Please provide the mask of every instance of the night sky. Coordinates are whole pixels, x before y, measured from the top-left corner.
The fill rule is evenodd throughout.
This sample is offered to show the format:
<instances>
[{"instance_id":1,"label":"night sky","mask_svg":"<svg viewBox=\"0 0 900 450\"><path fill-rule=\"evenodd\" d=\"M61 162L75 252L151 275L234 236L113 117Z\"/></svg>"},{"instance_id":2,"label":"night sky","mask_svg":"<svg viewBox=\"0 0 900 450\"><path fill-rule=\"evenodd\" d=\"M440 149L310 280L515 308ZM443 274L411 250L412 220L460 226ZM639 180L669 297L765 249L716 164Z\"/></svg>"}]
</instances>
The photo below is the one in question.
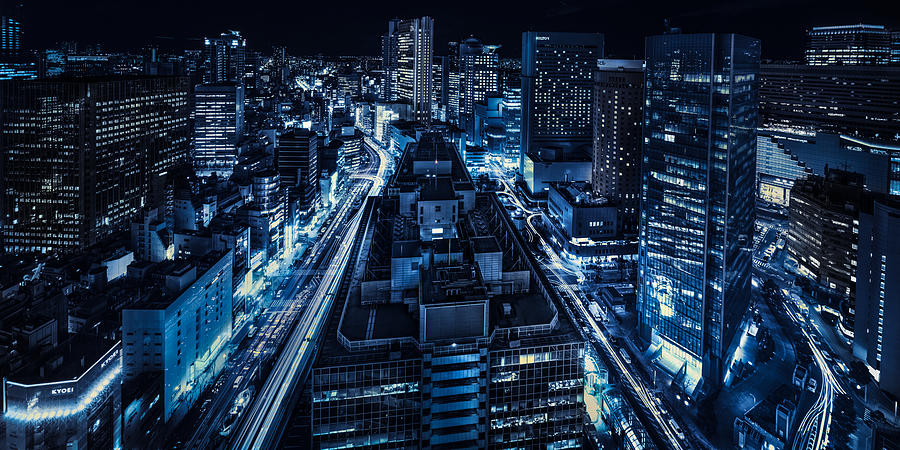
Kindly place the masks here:
<instances>
[{"instance_id":1,"label":"night sky","mask_svg":"<svg viewBox=\"0 0 900 450\"><path fill-rule=\"evenodd\" d=\"M129 1L123 0L26 0L26 44L32 48L44 48L64 40L86 43L99 43L111 50L137 49L149 43L172 48L200 48L199 38L231 29L242 30L251 47L268 53L272 45L283 44L295 55L322 53L328 55L376 55L379 51L379 37L390 18L429 15L435 18L435 54L446 54L446 42L474 34L488 43L502 44L501 57L520 57L521 32L525 30L603 32L606 36L607 56L630 58L642 56L643 36L662 33L664 18L685 32L735 32L763 39L763 59L800 59L805 29L812 26L863 23L883 24L895 28L900 18L891 1L825 0L739 0L727 2L675 1L553 0L542 2L483 1L471 0L452 2L371 0L363 2L340 0L294 0L282 2L243 0L196 1L184 0Z\"/></svg>"}]
</instances>

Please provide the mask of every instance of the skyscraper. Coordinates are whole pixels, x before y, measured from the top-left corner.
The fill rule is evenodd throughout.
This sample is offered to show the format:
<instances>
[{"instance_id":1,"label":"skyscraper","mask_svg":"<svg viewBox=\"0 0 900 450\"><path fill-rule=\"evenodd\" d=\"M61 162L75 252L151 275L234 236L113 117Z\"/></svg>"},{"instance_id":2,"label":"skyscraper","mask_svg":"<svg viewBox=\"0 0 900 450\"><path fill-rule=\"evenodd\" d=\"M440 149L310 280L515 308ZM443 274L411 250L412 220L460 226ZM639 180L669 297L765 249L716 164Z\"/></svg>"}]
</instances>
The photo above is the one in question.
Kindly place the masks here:
<instances>
[{"instance_id":1,"label":"skyscraper","mask_svg":"<svg viewBox=\"0 0 900 450\"><path fill-rule=\"evenodd\" d=\"M318 137L316 133L308 129L296 128L287 131L278 137L276 148L276 163L281 176L282 184L289 189L294 189L301 202L302 211L308 211L318 202L319 190Z\"/></svg>"},{"instance_id":2,"label":"skyscraper","mask_svg":"<svg viewBox=\"0 0 900 450\"><path fill-rule=\"evenodd\" d=\"M646 44L644 127L638 292L639 332L659 353L658 363L676 376L676 381L691 393L701 381L713 386L721 384L728 369L735 336L750 299L751 258L747 248L752 240L754 213L754 172L756 149L757 106L760 41L735 34L672 35L647 37Z\"/></svg>"},{"instance_id":3,"label":"skyscraper","mask_svg":"<svg viewBox=\"0 0 900 450\"><path fill-rule=\"evenodd\" d=\"M0 8L0 58L5 58L11 56L18 56L22 49L22 38L23 34L21 14L23 7L23 0L5 1Z\"/></svg>"},{"instance_id":4,"label":"skyscraper","mask_svg":"<svg viewBox=\"0 0 900 450\"><path fill-rule=\"evenodd\" d=\"M524 32L522 39L522 122L520 174L524 173L524 160L527 154L537 152L544 146L558 147L565 156L582 152L589 153L593 132L591 119L592 115L593 74L604 51L604 38L602 34L591 33Z\"/></svg>"},{"instance_id":5,"label":"skyscraper","mask_svg":"<svg viewBox=\"0 0 900 450\"><path fill-rule=\"evenodd\" d=\"M198 175L208 175L215 173L226 178L232 173L238 157L238 142L242 133L244 118L244 88L240 83L224 82L220 83L199 85L195 87L194 96L195 112L194 135L194 154L193 163Z\"/></svg>"},{"instance_id":6,"label":"skyscraper","mask_svg":"<svg viewBox=\"0 0 900 450\"><path fill-rule=\"evenodd\" d=\"M5 252L66 252L81 249L99 242L111 233L127 229L142 208L164 206L166 176L176 166L187 162L190 138L187 78L159 78L133 77L129 78L86 78L82 79L13 81L0 84L1 126L2 176L5 183L2 199L2 245Z\"/></svg>"},{"instance_id":7,"label":"skyscraper","mask_svg":"<svg viewBox=\"0 0 900 450\"><path fill-rule=\"evenodd\" d=\"M396 62L391 61L390 65L391 95L396 91L396 100L404 101L412 105L414 119L429 125L431 121L432 93L433 33L433 19L427 16L419 18L390 21L389 31L395 37L386 39L392 47L394 45L391 39L396 39Z\"/></svg>"},{"instance_id":8,"label":"skyscraper","mask_svg":"<svg viewBox=\"0 0 900 450\"><path fill-rule=\"evenodd\" d=\"M215 38L204 38L204 47L203 58L204 64L203 83L233 82L241 82L244 76L245 70L246 40L238 31L228 31Z\"/></svg>"},{"instance_id":9,"label":"skyscraper","mask_svg":"<svg viewBox=\"0 0 900 450\"><path fill-rule=\"evenodd\" d=\"M496 51L499 46L483 44L479 39L471 37L459 44L459 110L460 122L469 136L469 141L473 141L475 104L484 101L487 94L499 92L499 59Z\"/></svg>"},{"instance_id":10,"label":"skyscraper","mask_svg":"<svg viewBox=\"0 0 900 450\"><path fill-rule=\"evenodd\" d=\"M856 287L857 291L856 316L854 323L853 349L856 356L864 361L874 373L880 388L895 396L900 395L900 347L894 345L900 340L900 327L892 326L895 320L900 320L900 273L900 248L897 244L895 234L900 227L900 203L890 200L879 200L874 203L873 210L861 213L859 220L859 252Z\"/></svg>"},{"instance_id":11,"label":"skyscraper","mask_svg":"<svg viewBox=\"0 0 900 450\"><path fill-rule=\"evenodd\" d=\"M521 73L520 60L505 60L501 69L500 81L503 98L501 105L501 113L503 118L506 141L504 145L504 164L508 169L517 168L519 163L521 144L522 110L522 88L520 75Z\"/></svg>"},{"instance_id":12,"label":"skyscraper","mask_svg":"<svg viewBox=\"0 0 900 450\"><path fill-rule=\"evenodd\" d=\"M882 25L855 24L850 25L814 27L807 32L808 44L805 53L805 57L807 65L885 65L891 63L891 32Z\"/></svg>"},{"instance_id":13,"label":"skyscraper","mask_svg":"<svg viewBox=\"0 0 900 450\"><path fill-rule=\"evenodd\" d=\"M0 80L9 79L33 79L37 74L35 62L23 54L23 13L24 5L22 0L5 0L0 5Z\"/></svg>"},{"instance_id":14,"label":"skyscraper","mask_svg":"<svg viewBox=\"0 0 900 450\"><path fill-rule=\"evenodd\" d=\"M643 60L601 60L594 79L594 133L592 167L592 186L595 193L614 201L619 207L619 217L622 231L632 235L637 233L641 186L641 167L643 88Z\"/></svg>"},{"instance_id":15,"label":"skyscraper","mask_svg":"<svg viewBox=\"0 0 900 450\"><path fill-rule=\"evenodd\" d=\"M382 99L389 102L397 100L397 90L396 85L398 57L398 46L397 32L400 20L398 19L393 19L388 22L388 32L383 35L381 39L382 53L382 66L384 73L382 85Z\"/></svg>"}]
</instances>

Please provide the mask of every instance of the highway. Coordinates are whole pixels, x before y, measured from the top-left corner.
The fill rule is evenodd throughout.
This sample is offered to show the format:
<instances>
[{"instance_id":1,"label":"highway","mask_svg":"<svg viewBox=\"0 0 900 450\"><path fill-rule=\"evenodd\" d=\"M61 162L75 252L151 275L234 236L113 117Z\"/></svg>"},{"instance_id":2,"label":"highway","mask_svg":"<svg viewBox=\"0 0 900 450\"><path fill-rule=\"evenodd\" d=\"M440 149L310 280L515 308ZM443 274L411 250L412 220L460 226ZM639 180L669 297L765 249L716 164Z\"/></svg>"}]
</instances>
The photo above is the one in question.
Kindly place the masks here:
<instances>
[{"instance_id":1,"label":"highway","mask_svg":"<svg viewBox=\"0 0 900 450\"><path fill-rule=\"evenodd\" d=\"M199 418L188 421L190 437L184 444L183 448L215 448L222 425L240 393L254 385L254 378L261 375L259 371L283 343L289 329L295 322L302 309L306 306L313 290L319 284L316 270L327 255L331 253L348 218L354 202L346 201L333 215L333 220L322 232L319 238L308 252L301 265L280 283L267 309L256 322L259 326L256 333L234 351L222 373L211 389L211 398L199 407ZM366 183L360 183L348 192L347 199L356 199L367 193Z\"/></svg>"},{"instance_id":2,"label":"highway","mask_svg":"<svg viewBox=\"0 0 900 450\"><path fill-rule=\"evenodd\" d=\"M598 325L585 306L585 296L579 286L566 283L564 272L577 276L580 281L584 276L578 271L568 269L556 252L534 225L533 220L540 215L539 211L532 210L523 204L505 179L501 175L499 179L504 187L503 195L507 195L527 215L526 222L531 233L538 241L550 261L545 266L558 280L557 288L577 311L593 333L594 343L599 343L605 354L614 364L616 370L626 382L630 391L623 388L622 393L629 392L642 404L644 410L654 421L657 434L661 434L670 448L679 449L691 447L673 428L666 417L673 417L668 415L662 404L646 385L638 374L632 374L631 365L626 363L608 338L605 329Z\"/></svg>"},{"instance_id":3,"label":"highway","mask_svg":"<svg viewBox=\"0 0 900 450\"><path fill-rule=\"evenodd\" d=\"M317 352L317 339L332 311L332 306L354 248L355 238L362 222L364 209L359 209L347 224L341 227L340 232L324 238L339 243L326 259L329 263L307 306L284 346L265 383L243 419L230 447L242 449L254 449L271 448L276 445L286 414L290 413L290 403L303 374L311 367ZM364 180L355 186L368 186L368 196L379 196L391 161L382 148L376 148L379 158L378 170L374 177L364 174L355 177ZM348 201L343 207L353 203Z\"/></svg>"},{"instance_id":4,"label":"highway","mask_svg":"<svg viewBox=\"0 0 900 450\"><path fill-rule=\"evenodd\" d=\"M796 450L805 449L824 449L828 442L828 433L830 425L833 402L836 395L842 395L846 393L835 376L830 365L808 330L808 323L801 319L792 302L788 301L786 309L790 317L799 327L812 351L813 360L821 375L817 388L818 396L815 402L803 418L795 435L792 448Z\"/></svg>"}]
</instances>

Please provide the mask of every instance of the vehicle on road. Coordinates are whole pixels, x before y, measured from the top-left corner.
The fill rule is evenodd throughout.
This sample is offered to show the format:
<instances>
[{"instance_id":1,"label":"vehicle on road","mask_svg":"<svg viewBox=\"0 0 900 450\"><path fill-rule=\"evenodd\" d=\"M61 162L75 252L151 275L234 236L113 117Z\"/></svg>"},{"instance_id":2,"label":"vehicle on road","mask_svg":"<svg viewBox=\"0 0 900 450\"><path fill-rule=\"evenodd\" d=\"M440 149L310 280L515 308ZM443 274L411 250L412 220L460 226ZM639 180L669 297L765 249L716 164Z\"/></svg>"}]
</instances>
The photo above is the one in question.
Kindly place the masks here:
<instances>
[{"instance_id":1,"label":"vehicle on road","mask_svg":"<svg viewBox=\"0 0 900 450\"><path fill-rule=\"evenodd\" d=\"M685 438L684 432L681 429L677 423L673 418L670 418L668 422L669 424L672 428L676 435L680 440L684 440Z\"/></svg>"},{"instance_id":2,"label":"vehicle on road","mask_svg":"<svg viewBox=\"0 0 900 450\"><path fill-rule=\"evenodd\" d=\"M624 348L620 348L619 352L623 359L627 364L631 364L632 362L627 352Z\"/></svg>"},{"instance_id":3,"label":"vehicle on road","mask_svg":"<svg viewBox=\"0 0 900 450\"><path fill-rule=\"evenodd\" d=\"M817 389L817 380L814 378L810 378L807 383L806 389L810 392L815 393Z\"/></svg>"}]
</instances>

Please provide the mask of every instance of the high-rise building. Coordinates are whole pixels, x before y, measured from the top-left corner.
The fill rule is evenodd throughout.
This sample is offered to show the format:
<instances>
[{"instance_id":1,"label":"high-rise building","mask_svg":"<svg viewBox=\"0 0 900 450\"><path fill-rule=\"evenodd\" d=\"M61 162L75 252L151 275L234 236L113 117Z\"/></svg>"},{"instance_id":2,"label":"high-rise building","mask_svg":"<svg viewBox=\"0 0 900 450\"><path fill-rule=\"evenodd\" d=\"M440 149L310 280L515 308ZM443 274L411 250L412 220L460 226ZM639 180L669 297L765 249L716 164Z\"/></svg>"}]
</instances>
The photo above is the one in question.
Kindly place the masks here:
<instances>
[{"instance_id":1,"label":"high-rise building","mask_svg":"<svg viewBox=\"0 0 900 450\"><path fill-rule=\"evenodd\" d=\"M389 22L388 34L382 36L382 52L385 59L385 81L387 89L385 97L388 101L394 99L409 103L412 107L414 120L427 124L431 122L433 72L433 18L425 16L420 18L408 19L394 19Z\"/></svg>"},{"instance_id":2,"label":"high-rise building","mask_svg":"<svg viewBox=\"0 0 900 450\"><path fill-rule=\"evenodd\" d=\"M215 173L227 179L233 171L238 157L238 143L242 133L244 118L244 88L240 83L224 82L222 83L204 84L196 86L194 92L195 119L194 126L194 149L193 162L196 172L203 177Z\"/></svg>"},{"instance_id":3,"label":"high-rise building","mask_svg":"<svg viewBox=\"0 0 900 450\"><path fill-rule=\"evenodd\" d=\"M0 59L19 55L22 49L23 26L22 21L22 12L24 0L11 0L4 2L0 9Z\"/></svg>"},{"instance_id":4,"label":"high-rise building","mask_svg":"<svg viewBox=\"0 0 900 450\"><path fill-rule=\"evenodd\" d=\"M604 56L604 38L602 34L591 33L524 32L522 38L522 118L521 153L519 173L524 174L527 154L539 152L545 146L559 148L564 158L570 155L582 153L589 154L593 135L592 114L593 75L597 68L597 61Z\"/></svg>"},{"instance_id":5,"label":"high-rise building","mask_svg":"<svg viewBox=\"0 0 900 450\"><path fill-rule=\"evenodd\" d=\"M594 133L591 183L595 193L616 203L619 207L619 218L623 233L637 234L641 189L641 167L643 88L643 60L605 60L600 61L594 80Z\"/></svg>"},{"instance_id":6,"label":"high-rise building","mask_svg":"<svg viewBox=\"0 0 900 450\"><path fill-rule=\"evenodd\" d=\"M0 84L2 173L5 186L2 196L2 245L5 252L70 252L96 244L113 232L126 230L142 209L166 205L167 176L175 166L187 163L190 145L188 86L186 78L128 77L118 78L52 79L8 82Z\"/></svg>"},{"instance_id":7,"label":"high-rise building","mask_svg":"<svg viewBox=\"0 0 900 450\"><path fill-rule=\"evenodd\" d=\"M864 177L860 174L829 168L824 177L811 176L795 183L790 193L789 214L789 231L786 242L789 255L796 261L798 273L815 281L821 286L834 292L845 299L831 306L840 309L840 320L838 328L848 338L853 336L854 322L855 285L857 264L857 245L859 229L858 222L861 211L871 211L872 197L864 188Z\"/></svg>"},{"instance_id":8,"label":"high-rise building","mask_svg":"<svg viewBox=\"0 0 900 450\"><path fill-rule=\"evenodd\" d=\"M382 95L381 97L383 101L392 102L397 100L397 85L396 87L398 72L398 37L397 33L399 26L400 19L393 19L388 22L388 32L382 36L381 40L382 52L382 67L384 74L382 82Z\"/></svg>"},{"instance_id":9,"label":"high-rise building","mask_svg":"<svg viewBox=\"0 0 900 450\"><path fill-rule=\"evenodd\" d=\"M310 396L312 449L340 445L367 448L395 447L414 448L578 448L582 443L584 403L584 344L561 306L561 300L546 280L495 194L476 192L457 150L437 133L424 133L418 142L407 147L384 197L370 197L362 211L361 242L347 269L357 274L333 320L312 371Z\"/></svg>"},{"instance_id":10,"label":"high-rise building","mask_svg":"<svg viewBox=\"0 0 900 450\"><path fill-rule=\"evenodd\" d=\"M295 189L301 203L301 210L310 211L319 200L319 188L318 137L316 133L308 129L300 128L294 128L283 133L279 136L275 151L276 163L281 176L282 184L289 189Z\"/></svg>"},{"instance_id":11,"label":"high-rise building","mask_svg":"<svg viewBox=\"0 0 900 450\"><path fill-rule=\"evenodd\" d=\"M829 26L815 27L807 32L808 43L805 52L806 64L815 66L830 65L885 65L891 63L891 32L882 25L855 24L851 25Z\"/></svg>"},{"instance_id":12,"label":"high-rise building","mask_svg":"<svg viewBox=\"0 0 900 450\"><path fill-rule=\"evenodd\" d=\"M446 58L446 73L445 77L447 85L447 111L448 121L454 124L459 124L460 102L460 75L459 46L458 42L452 41L448 43L448 55Z\"/></svg>"},{"instance_id":13,"label":"high-rise building","mask_svg":"<svg viewBox=\"0 0 900 450\"><path fill-rule=\"evenodd\" d=\"M506 139L504 146L505 155L504 160L504 167L514 171L518 166L520 157L522 117L522 101L521 68L518 60L504 60L500 80L503 99L501 105L501 111Z\"/></svg>"},{"instance_id":14,"label":"high-rise building","mask_svg":"<svg viewBox=\"0 0 900 450\"><path fill-rule=\"evenodd\" d=\"M245 73L246 39L237 31L228 31L215 38L204 38L203 65L203 83L234 82L241 83Z\"/></svg>"},{"instance_id":15,"label":"high-rise building","mask_svg":"<svg viewBox=\"0 0 900 450\"><path fill-rule=\"evenodd\" d=\"M500 46L483 44L480 40L473 36L459 44L459 112L460 122L469 137L468 141L473 141L475 105L480 102L484 101L487 94L499 92L499 58L496 51Z\"/></svg>"},{"instance_id":16,"label":"high-rise building","mask_svg":"<svg viewBox=\"0 0 900 450\"><path fill-rule=\"evenodd\" d=\"M874 203L873 212L861 212L859 220L859 253L856 277L856 315L854 323L854 354L868 365L881 389L895 396L900 395L900 346L894 346L900 339L900 327L891 326L895 320L900 320L900 280L900 247L896 243L896 233L900 226L900 205L895 201L878 200Z\"/></svg>"},{"instance_id":17,"label":"high-rise building","mask_svg":"<svg viewBox=\"0 0 900 450\"><path fill-rule=\"evenodd\" d=\"M23 51L23 18L24 0L7 0L0 4L0 80L13 79L32 79L36 77L37 71L35 61L25 55Z\"/></svg>"},{"instance_id":18,"label":"high-rise building","mask_svg":"<svg viewBox=\"0 0 900 450\"><path fill-rule=\"evenodd\" d=\"M640 336L650 342L659 355L656 363L676 375L676 382L691 394L701 382L712 387L720 385L727 374L740 323L750 301L751 258L747 248L752 242L754 215L754 174L758 112L758 81L760 41L735 34L671 34L646 38L646 49L641 214L637 304Z\"/></svg>"}]
</instances>

